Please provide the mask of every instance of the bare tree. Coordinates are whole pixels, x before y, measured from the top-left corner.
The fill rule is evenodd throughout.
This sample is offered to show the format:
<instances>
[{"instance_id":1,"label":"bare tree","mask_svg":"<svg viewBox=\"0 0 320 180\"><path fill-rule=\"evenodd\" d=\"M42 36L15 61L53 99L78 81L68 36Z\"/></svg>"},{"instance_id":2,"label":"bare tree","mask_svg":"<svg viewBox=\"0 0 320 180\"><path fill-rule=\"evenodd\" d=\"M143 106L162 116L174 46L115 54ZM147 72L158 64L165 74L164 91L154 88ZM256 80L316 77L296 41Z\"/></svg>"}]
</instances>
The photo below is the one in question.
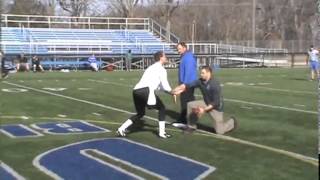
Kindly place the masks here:
<instances>
[{"instance_id":1,"label":"bare tree","mask_svg":"<svg viewBox=\"0 0 320 180\"><path fill-rule=\"evenodd\" d=\"M86 13L88 9L88 5L90 1L88 0L57 0L59 4L60 7L65 11L69 12L71 16L79 17L82 16L86 16Z\"/></svg>"},{"instance_id":2,"label":"bare tree","mask_svg":"<svg viewBox=\"0 0 320 180\"><path fill-rule=\"evenodd\" d=\"M47 15L47 11L46 6L42 1L36 0L13 0L9 5L8 10L9 8L8 13L16 14L20 14L43 15Z\"/></svg>"},{"instance_id":3,"label":"bare tree","mask_svg":"<svg viewBox=\"0 0 320 180\"><path fill-rule=\"evenodd\" d=\"M140 0L113 0L111 1L107 0L107 4L118 14L123 17L129 17L127 18L134 17L135 8L136 8Z\"/></svg>"},{"instance_id":4,"label":"bare tree","mask_svg":"<svg viewBox=\"0 0 320 180\"><path fill-rule=\"evenodd\" d=\"M166 28L166 37L168 41L170 41L171 25L171 19L174 12L178 7L179 5L179 0L178 0L175 2L172 0L167 0L167 2L164 7L164 10L162 10L162 14L165 16Z\"/></svg>"}]
</instances>

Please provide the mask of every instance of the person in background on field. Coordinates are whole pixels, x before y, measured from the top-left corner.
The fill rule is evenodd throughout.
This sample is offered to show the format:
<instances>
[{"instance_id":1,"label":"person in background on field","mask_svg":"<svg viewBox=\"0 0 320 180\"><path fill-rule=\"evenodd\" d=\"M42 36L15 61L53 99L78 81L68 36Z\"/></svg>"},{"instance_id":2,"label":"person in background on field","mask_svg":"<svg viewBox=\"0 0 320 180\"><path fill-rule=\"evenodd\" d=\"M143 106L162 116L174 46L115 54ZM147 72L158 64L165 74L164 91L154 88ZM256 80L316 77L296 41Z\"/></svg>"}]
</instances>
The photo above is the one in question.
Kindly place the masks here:
<instances>
[{"instance_id":1,"label":"person in background on field","mask_svg":"<svg viewBox=\"0 0 320 180\"><path fill-rule=\"evenodd\" d=\"M315 80L315 76L316 74L318 79L320 77L319 66L319 51L312 46L314 45L311 45L309 50L308 51L308 55L310 67L311 73L311 80Z\"/></svg>"},{"instance_id":2,"label":"person in background on field","mask_svg":"<svg viewBox=\"0 0 320 180\"><path fill-rule=\"evenodd\" d=\"M35 71L40 70L40 72L44 72L44 70L41 64L40 65L40 60L35 54L32 58L32 64L33 72L37 72Z\"/></svg>"},{"instance_id":3,"label":"person in background on field","mask_svg":"<svg viewBox=\"0 0 320 180\"><path fill-rule=\"evenodd\" d=\"M178 52L181 56L179 70L178 78L179 80L179 84L188 84L196 80L197 78L197 64L196 59L193 53L187 49L187 47L186 43L182 42L181 42L177 44L177 48ZM177 123L181 123L186 124L187 122L187 103L194 100L195 99L194 94L194 89L192 88L187 88L180 96L180 105L181 107L180 116L177 122Z\"/></svg>"},{"instance_id":4,"label":"person in background on field","mask_svg":"<svg viewBox=\"0 0 320 180\"><path fill-rule=\"evenodd\" d=\"M90 67L92 70L93 71L97 72L98 70L97 60L94 54L93 54L88 58L88 62L90 66Z\"/></svg>"},{"instance_id":5,"label":"person in background on field","mask_svg":"<svg viewBox=\"0 0 320 180\"><path fill-rule=\"evenodd\" d=\"M236 119L233 117L226 121L224 121L223 104L223 96L222 96L220 83L214 78L212 70L209 66L202 66L200 74L201 78L190 83L186 84L182 84L177 87L173 90L173 94L177 95L190 88L199 88L203 96L203 100L197 100L188 102L187 106L188 128L184 130L188 132L193 132L197 128L196 123L199 118L205 113L208 113L212 119L213 127L217 134L223 134L229 132L234 129L235 129L236 125Z\"/></svg>"},{"instance_id":6,"label":"person in background on field","mask_svg":"<svg viewBox=\"0 0 320 180\"><path fill-rule=\"evenodd\" d=\"M135 107L137 113L128 119L118 128L117 133L120 136L126 136L127 130L131 125L138 122L145 114L145 108L154 109L158 110L159 129L158 136L161 138L167 138L172 137L166 133L165 128L165 121L166 111L165 106L159 97L155 93L156 90L160 89L172 95L173 95L175 102L176 100L176 96L172 94L172 90L169 83L167 79L167 70L162 66L168 62L165 54L162 50L154 54L155 63L147 68L142 76L140 80L135 86L133 90L133 99Z\"/></svg>"},{"instance_id":7,"label":"person in background on field","mask_svg":"<svg viewBox=\"0 0 320 180\"><path fill-rule=\"evenodd\" d=\"M21 71L24 70L28 72L29 72L30 68L29 65L28 60L23 53L22 54L18 56L18 64L16 65L17 67L17 71Z\"/></svg>"},{"instance_id":8,"label":"person in background on field","mask_svg":"<svg viewBox=\"0 0 320 180\"><path fill-rule=\"evenodd\" d=\"M125 57L126 63L126 71L131 71L131 69L132 55L131 50L128 50L128 53L126 55L126 59Z\"/></svg>"},{"instance_id":9,"label":"person in background on field","mask_svg":"<svg viewBox=\"0 0 320 180\"><path fill-rule=\"evenodd\" d=\"M8 78L9 72L5 67L5 58L6 60L4 52L1 50L0 51L1 66L1 78L4 79Z\"/></svg>"}]
</instances>

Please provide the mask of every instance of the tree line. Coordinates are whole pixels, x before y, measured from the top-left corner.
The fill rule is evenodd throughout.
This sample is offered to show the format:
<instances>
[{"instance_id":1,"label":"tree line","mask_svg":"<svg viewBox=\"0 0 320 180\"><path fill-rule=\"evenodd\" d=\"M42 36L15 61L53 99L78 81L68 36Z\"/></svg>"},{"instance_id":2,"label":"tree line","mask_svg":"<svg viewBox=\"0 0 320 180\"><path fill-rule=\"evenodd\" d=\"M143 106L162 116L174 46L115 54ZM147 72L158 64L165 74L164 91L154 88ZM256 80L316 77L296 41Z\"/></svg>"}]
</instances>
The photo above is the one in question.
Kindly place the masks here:
<instances>
[{"instance_id":1,"label":"tree line","mask_svg":"<svg viewBox=\"0 0 320 180\"><path fill-rule=\"evenodd\" d=\"M3 0L1 9L3 13L22 14L55 15L85 16L122 17L150 17L157 21L184 41L205 42L218 42L230 44L239 44L262 47L266 47L287 48L284 46L298 46L300 49L312 43L319 47L320 37L319 28L320 24L319 11L320 5L319 0L212 0L108 0Z\"/></svg>"}]
</instances>

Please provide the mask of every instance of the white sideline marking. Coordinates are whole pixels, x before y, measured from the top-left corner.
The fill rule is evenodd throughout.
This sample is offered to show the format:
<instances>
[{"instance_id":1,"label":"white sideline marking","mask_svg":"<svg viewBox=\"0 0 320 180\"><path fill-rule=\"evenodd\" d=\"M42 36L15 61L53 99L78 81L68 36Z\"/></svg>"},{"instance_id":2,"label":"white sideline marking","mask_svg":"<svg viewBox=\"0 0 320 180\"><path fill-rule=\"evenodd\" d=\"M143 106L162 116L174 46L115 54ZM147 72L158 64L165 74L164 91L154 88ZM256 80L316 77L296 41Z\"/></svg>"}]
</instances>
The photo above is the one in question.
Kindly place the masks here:
<instances>
[{"instance_id":1,"label":"white sideline marking","mask_svg":"<svg viewBox=\"0 0 320 180\"><path fill-rule=\"evenodd\" d=\"M67 115L59 114L56 116L64 118L65 117L67 117Z\"/></svg>"},{"instance_id":2,"label":"white sideline marking","mask_svg":"<svg viewBox=\"0 0 320 180\"><path fill-rule=\"evenodd\" d=\"M10 167L6 164L4 162L0 161L0 166L8 172L14 177L18 180L25 180L25 178L23 177Z\"/></svg>"},{"instance_id":3,"label":"white sideline marking","mask_svg":"<svg viewBox=\"0 0 320 180\"><path fill-rule=\"evenodd\" d=\"M118 86L131 87L131 88L135 86L132 85L129 85L125 84L112 82L106 81L102 81L98 80L88 79L88 81L101 83L105 84L118 85Z\"/></svg>"},{"instance_id":4,"label":"white sideline marking","mask_svg":"<svg viewBox=\"0 0 320 180\"><path fill-rule=\"evenodd\" d=\"M280 149L267 146L236 138L224 135L220 135L208 132L207 131L197 130L195 134L197 135L209 137L214 137L218 139L226 140L235 142L240 144L244 144L250 146L255 147L266 150L281 154L305 162L309 163L313 165L318 166L318 161L320 160L311 157L292 152ZM121 125L122 123L113 122L109 122L96 120L81 120L84 121L106 124ZM67 118L47 117L40 117L40 119L46 119L65 120L74 121L74 119ZM14 119L22 117L20 116L0 116L0 118L12 118ZM166 128L166 130L174 131L175 132L180 132L180 130L178 131L176 129ZM156 121L157 120L151 119L152 120Z\"/></svg>"},{"instance_id":5,"label":"white sideline marking","mask_svg":"<svg viewBox=\"0 0 320 180\"><path fill-rule=\"evenodd\" d=\"M293 104L294 106L305 107L307 105L299 104Z\"/></svg>"},{"instance_id":6,"label":"white sideline marking","mask_svg":"<svg viewBox=\"0 0 320 180\"><path fill-rule=\"evenodd\" d=\"M318 112L314 111L303 110L294 108L290 108L286 107L278 106L264 104L251 102L241 100L233 99L224 98L225 101L229 101L231 102L247 104L252 105L266 107L276 109L288 110L289 111L301 112L310 114L314 114L318 115ZM117 83L102 81L89 79L89 81L101 83L108 84L123 86L128 87L132 87L134 86L128 85ZM201 95L195 95L201 97L203 96ZM259 87L262 88L266 88L264 87Z\"/></svg>"}]
</instances>

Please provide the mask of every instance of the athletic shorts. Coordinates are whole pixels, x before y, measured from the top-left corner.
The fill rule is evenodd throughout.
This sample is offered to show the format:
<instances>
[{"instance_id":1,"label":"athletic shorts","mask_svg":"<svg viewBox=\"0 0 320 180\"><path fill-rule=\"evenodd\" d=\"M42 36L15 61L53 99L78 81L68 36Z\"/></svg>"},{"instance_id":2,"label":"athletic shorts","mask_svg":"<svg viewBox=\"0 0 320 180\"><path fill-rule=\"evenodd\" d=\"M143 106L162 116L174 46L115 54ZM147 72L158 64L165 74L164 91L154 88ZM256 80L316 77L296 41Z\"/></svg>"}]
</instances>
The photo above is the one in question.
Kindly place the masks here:
<instances>
[{"instance_id":1,"label":"athletic shorts","mask_svg":"<svg viewBox=\"0 0 320 180\"><path fill-rule=\"evenodd\" d=\"M310 66L311 70L319 70L319 62L315 61L310 61Z\"/></svg>"}]
</instances>

